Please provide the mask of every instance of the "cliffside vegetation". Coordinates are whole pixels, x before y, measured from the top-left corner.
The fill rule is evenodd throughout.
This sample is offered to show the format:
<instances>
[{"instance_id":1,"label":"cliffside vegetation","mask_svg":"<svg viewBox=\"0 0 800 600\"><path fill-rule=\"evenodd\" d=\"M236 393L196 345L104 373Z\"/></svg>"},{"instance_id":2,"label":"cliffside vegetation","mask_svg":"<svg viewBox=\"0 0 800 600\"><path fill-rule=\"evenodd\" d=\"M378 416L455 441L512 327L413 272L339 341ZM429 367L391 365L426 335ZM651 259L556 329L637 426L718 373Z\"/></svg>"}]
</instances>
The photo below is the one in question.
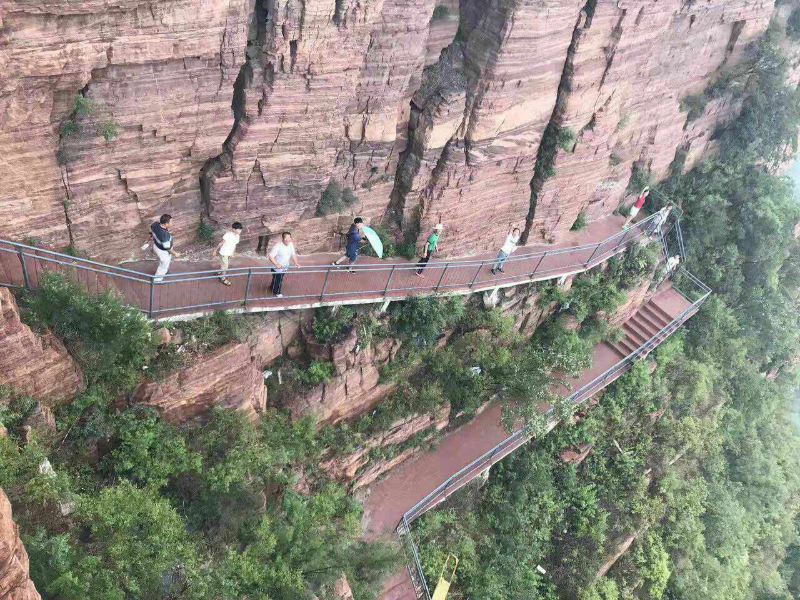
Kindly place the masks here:
<instances>
[{"instance_id":1,"label":"cliffside vegetation","mask_svg":"<svg viewBox=\"0 0 800 600\"><path fill-rule=\"evenodd\" d=\"M599 405L576 423L560 428L495 467L485 488L460 495L448 506L425 516L415 527L428 576L435 578L448 551L461 557L454 597L492 599L579 597L583 600L610 600L634 598L788 600L800 596L800 470L800 432L790 418L800 344L800 244L792 232L800 219L800 208L790 182L771 170L792 152L800 120L798 91L786 85L786 61L778 50L777 33L772 29L751 53L751 60L734 72L743 101L742 115L718 132L721 153L684 175L678 173L658 187L653 197L675 202L684 212L688 267L716 291L685 330L655 353L652 374L643 362L605 393ZM576 455L589 448L589 456L576 465Z\"/></svg>"},{"instance_id":2,"label":"cliffside vegetation","mask_svg":"<svg viewBox=\"0 0 800 600\"><path fill-rule=\"evenodd\" d=\"M63 339L86 373L87 389L74 402L57 410L55 428L25 433L21 425L34 403L8 392L2 417L9 436L0 438L0 485L9 495L30 558L32 579L46 597L62 599L185 598L294 598L329 597L334 581L346 573L360 599L376 596L380 578L397 563L393 549L360 541L361 507L342 488L326 480L318 468L322 447L313 423L305 419L291 424L285 415L271 412L255 423L232 411L214 411L206 423L175 427L163 421L150 409L126 406L125 397L154 361L155 345L152 325L109 295L92 297L58 277L47 278L40 294L30 296L24 304L31 324L49 327ZM211 347L235 339L242 325L221 314L188 327L186 334Z\"/></svg>"}]
</instances>

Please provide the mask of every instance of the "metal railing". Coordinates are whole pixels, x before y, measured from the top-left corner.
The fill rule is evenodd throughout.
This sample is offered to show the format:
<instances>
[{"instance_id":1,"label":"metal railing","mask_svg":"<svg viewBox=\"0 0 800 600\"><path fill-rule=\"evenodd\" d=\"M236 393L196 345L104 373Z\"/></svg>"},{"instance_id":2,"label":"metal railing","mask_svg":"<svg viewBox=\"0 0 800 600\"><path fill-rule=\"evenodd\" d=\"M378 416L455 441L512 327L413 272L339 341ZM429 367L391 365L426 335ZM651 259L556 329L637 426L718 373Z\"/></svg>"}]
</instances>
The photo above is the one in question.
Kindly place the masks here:
<instances>
[{"instance_id":1,"label":"metal railing","mask_svg":"<svg viewBox=\"0 0 800 600\"><path fill-rule=\"evenodd\" d=\"M423 278L415 277L417 263L406 262L354 265L350 274L347 267L317 266L293 268L285 275L283 298L274 297L268 290L273 275L270 265L228 269L226 276L233 283L230 287L207 284L219 279L218 269L168 274L157 282L155 275L0 239L0 285L37 288L44 273L58 272L79 283L90 292L114 291L129 305L154 318L161 318L200 314L220 309L259 310L280 310L290 308L308 308L328 304L376 302L401 299L415 295L464 294L558 277L585 271L605 261L640 240L659 233L653 215L597 243L528 253L523 247L505 261L503 274L493 275L490 271L496 259L452 259L427 263Z\"/></svg>"},{"instance_id":2,"label":"metal railing","mask_svg":"<svg viewBox=\"0 0 800 600\"><path fill-rule=\"evenodd\" d=\"M419 598L431 600L416 544L411 533L411 524L424 513L435 507L487 469L501 460L532 439L534 435L529 427L523 427L514 432L494 447L455 473L406 512L395 530L408 551L409 562L407 568ZM687 308L630 354L570 395L567 400L579 405L618 378L629 369L634 362L647 356L697 312L699 308L711 293L711 289L684 268L678 268L672 286L691 303ZM557 424L557 419L549 419L548 431ZM548 416L553 415L555 408L551 406L543 415Z\"/></svg>"}]
</instances>

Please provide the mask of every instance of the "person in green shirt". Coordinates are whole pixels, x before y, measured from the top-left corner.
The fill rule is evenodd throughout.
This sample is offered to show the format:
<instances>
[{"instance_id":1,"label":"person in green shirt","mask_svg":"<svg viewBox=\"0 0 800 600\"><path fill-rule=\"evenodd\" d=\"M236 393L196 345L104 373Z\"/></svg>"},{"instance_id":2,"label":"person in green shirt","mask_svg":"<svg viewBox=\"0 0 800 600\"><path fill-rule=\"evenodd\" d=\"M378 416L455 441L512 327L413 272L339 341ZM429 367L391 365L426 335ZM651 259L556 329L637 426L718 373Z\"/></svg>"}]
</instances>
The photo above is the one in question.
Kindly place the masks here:
<instances>
[{"instance_id":1,"label":"person in green shirt","mask_svg":"<svg viewBox=\"0 0 800 600\"><path fill-rule=\"evenodd\" d=\"M443 228L442 224L438 223L431 234L428 238L426 243L424 252L417 265L418 267L416 271L417 276L422 277L425 268L428 262L436 250L441 232Z\"/></svg>"}]
</instances>

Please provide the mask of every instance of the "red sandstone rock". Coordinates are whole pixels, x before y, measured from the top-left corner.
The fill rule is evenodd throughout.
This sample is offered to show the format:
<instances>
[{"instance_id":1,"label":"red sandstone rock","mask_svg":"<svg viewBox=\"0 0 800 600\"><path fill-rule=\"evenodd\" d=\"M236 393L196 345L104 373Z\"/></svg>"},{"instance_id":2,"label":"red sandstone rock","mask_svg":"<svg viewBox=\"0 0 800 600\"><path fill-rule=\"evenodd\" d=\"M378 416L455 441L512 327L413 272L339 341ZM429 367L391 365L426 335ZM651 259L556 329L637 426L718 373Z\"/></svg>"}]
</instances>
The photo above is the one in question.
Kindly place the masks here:
<instances>
[{"instance_id":1,"label":"red sandstone rock","mask_svg":"<svg viewBox=\"0 0 800 600\"><path fill-rule=\"evenodd\" d=\"M334 595L337 600L354 600L353 592L346 577L344 575L336 581L334 587Z\"/></svg>"},{"instance_id":2,"label":"red sandstone rock","mask_svg":"<svg viewBox=\"0 0 800 600\"><path fill-rule=\"evenodd\" d=\"M385 448L403 443L423 431L442 431L450 422L450 405L446 404L432 414L413 415L395 422L388 430L364 441L360 448L351 454L335 458L322 463L321 467L329 476L343 483L350 483L354 489L371 484L379 477L415 454L418 450L410 447L391 459L370 462L370 451L376 448Z\"/></svg>"},{"instance_id":3,"label":"red sandstone rock","mask_svg":"<svg viewBox=\"0 0 800 600\"><path fill-rule=\"evenodd\" d=\"M220 407L239 410L252 417L265 410L267 395L260 366L253 359L248 343L238 343L225 346L197 360L189 367L167 377L163 381L144 383L133 393L133 401L155 408L169 422L180 423L204 415L214 407Z\"/></svg>"},{"instance_id":4,"label":"red sandstone rock","mask_svg":"<svg viewBox=\"0 0 800 600\"><path fill-rule=\"evenodd\" d=\"M10 502L4 491L0 488L0 597L4 600L42 600L29 576L29 566L27 553L19 537L18 529L13 520L12 509Z\"/></svg>"},{"instance_id":5,"label":"red sandstone rock","mask_svg":"<svg viewBox=\"0 0 800 600\"><path fill-rule=\"evenodd\" d=\"M244 247L262 232L262 215L273 232L291 226L303 251L334 250L342 215L314 216L321 192L332 178L354 189L360 201L348 210L373 219L387 215L425 233L441 218L447 226L440 245L444 255L498 247L509 224L522 222L529 213L534 169L543 133L550 122L576 133L576 144L557 152L554 177L540 183L531 228L533 238L555 239L569 229L581 211L594 220L610 213L623 201L632 163L640 163L662 178L678 155L686 168L716 148L710 138L717 124L734 116L739 105L722 98L709 103L702 117L688 124L679 100L704 89L717 72L741 59L743 48L764 30L775 7L765 0L662 0L597 0L591 15L581 13L586 1L410 0L365 0L355 1L155 0L146 6L133 0L80 2L8 0L0 5L0 137L8 164L0 181L0 237L34 237L59 248L71 243L94 257L119 259L137 255L149 221L162 212L172 212L179 247L192 243L202 213L215 228L236 219L245 222ZM92 114L78 118L79 134L58 137L80 90L95 103ZM114 122L119 135L106 142L96 128ZM435 6L448 7L448 15L432 19ZM781 6L777 17L786 20L790 6Z\"/></svg>"},{"instance_id":6,"label":"red sandstone rock","mask_svg":"<svg viewBox=\"0 0 800 600\"><path fill-rule=\"evenodd\" d=\"M7 288L0 288L0 385L7 386L17 393L31 396L51 405L57 401L71 400L83 387L82 376L77 366L60 341L51 333L37 334L21 321L15 299Z\"/></svg>"},{"instance_id":7,"label":"red sandstone rock","mask_svg":"<svg viewBox=\"0 0 800 600\"><path fill-rule=\"evenodd\" d=\"M93 256L105 258L127 258L141 245L152 217L168 211L178 218L173 222L180 244L195 236L201 209L199 173L205 161L218 154L232 124L231 105L235 81L243 63L254 0L159 0L146 4L132 0L48 1L6 0L0 6L0 141L6 150L4 171L0 181L0 236L20 239L30 235L61 249L71 243ZM59 128L69 118L80 90L95 103L91 114L77 119L82 130L59 141ZM119 134L109 142L96 129L110 121L116 124ZM60 150L63 166L56 162Z\"/></svg>"}]
</instances>

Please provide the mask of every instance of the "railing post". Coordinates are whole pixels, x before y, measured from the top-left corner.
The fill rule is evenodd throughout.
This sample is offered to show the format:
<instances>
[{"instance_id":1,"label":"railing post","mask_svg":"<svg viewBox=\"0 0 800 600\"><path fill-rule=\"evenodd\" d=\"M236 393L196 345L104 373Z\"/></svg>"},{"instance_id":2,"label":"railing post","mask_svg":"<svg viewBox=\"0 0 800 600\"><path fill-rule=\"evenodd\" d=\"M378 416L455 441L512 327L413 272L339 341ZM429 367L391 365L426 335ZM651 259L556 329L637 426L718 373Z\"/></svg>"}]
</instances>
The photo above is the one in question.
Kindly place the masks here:
<instances>
[{"instance_id":1,"label":"railing post","mask_svg":"<svg viewBox=\"0 0 800 600\"><path fill-rule=\"evenodd\" d=\"M326 271L325 277L323 285L320 296L319 298L321 303L324 299L324 296L326 291L330 273L331 271L330 266Z\"/></svg>"},{"instance_id":2,"label":"railing post","mask_svg":"<svg viewBox=\"0 0 800 600\"><path fill-rule=\"evenodd\" d=\"M243 306L246 308L250 290L251 288L252 272L252 268L249 268L247 277L245 293L244 297Z\"/></svg>"},{"instance_id":3,"label":"railing post","mask_svg":"<svg viewBox=\"0 0 800 600\"><path fill-rule=\"evenodd\" d=\"M21 263L23 277L24 283L24 287L29 290L30 289L30 281L24 254L22 248L18 248L17 251L19 259Z\"/></svg>"},{"instance_id":4,"label":"railing post","mask_svg":"<svg viewBox=\"0 0 800 600\"><path fill-rule=\"evenodd\" d=\"M615 246L614 251L618 250L622 245L624 245L625 241L630 233L632 231L633 227L629 227L624 233L624 234L621 241Z\"/></svg>"},{"instance_id":5,"label":"railing post","mask_svg":"<svg viewBox=\"0 0 800 600\"><path fill-rule=\"evenodd\" d=\"M441 275L434 290L434 293L438 293L439 289L440 286L443 280L445 274L450 264L450 262L446 263Z\"/></svg>"},{"instance_id":6,"label":"railing post","mask_svg":"<svg viewBox=\"0 0 800 600\"><path fill-rule=\"evenodd\" d=\"M534 269L531 273L530 278L533 278L536 273L541 265L544 259L548 254L549 251L545 251L540 257L539 260Z\"/></svg>"},{"instance_id":7,"label":"railing post","mask_svg":"<svg viewBox=\"0 0 800 600\"><path fill-rule=\"evenodd\" d=\"M396 266L394 264L391 269L390 274L387 280L387 282L384 288L383 294L384 298L386 296L392 280L395 270Z\"/></svg>"},{"instance_id":8,"label":"railing post","mask_svg":"<svg viewBox=\"0 0 800 600\"><path fill-rule=\"evenodd\" d=\"M155 279L152 275L150 279L149 299L148 318L153 319L154 290L155 286Z\"/></svg>"},{"instance_id":9,"label":"railing post","mask_svg":"<svg viewBox=\"0 0 800 600\"><path fill-rule=\"evenodd\" d=\"M481 261L475 274L469 286L470 290L473 287L484 265L484 261Z\"/></svg>"},{"instance_id":10,"label":"railing post","mask_svg":"<svg viewBox=\"0 0 800 600\"><path fill-rule=\"evenodd\" d=\"M589 259L587 261L584 266L584 268L588 268L598 251L602 245L603 245L604 241L602 241L598 243Z\"/></svg>"}]
</instances>

